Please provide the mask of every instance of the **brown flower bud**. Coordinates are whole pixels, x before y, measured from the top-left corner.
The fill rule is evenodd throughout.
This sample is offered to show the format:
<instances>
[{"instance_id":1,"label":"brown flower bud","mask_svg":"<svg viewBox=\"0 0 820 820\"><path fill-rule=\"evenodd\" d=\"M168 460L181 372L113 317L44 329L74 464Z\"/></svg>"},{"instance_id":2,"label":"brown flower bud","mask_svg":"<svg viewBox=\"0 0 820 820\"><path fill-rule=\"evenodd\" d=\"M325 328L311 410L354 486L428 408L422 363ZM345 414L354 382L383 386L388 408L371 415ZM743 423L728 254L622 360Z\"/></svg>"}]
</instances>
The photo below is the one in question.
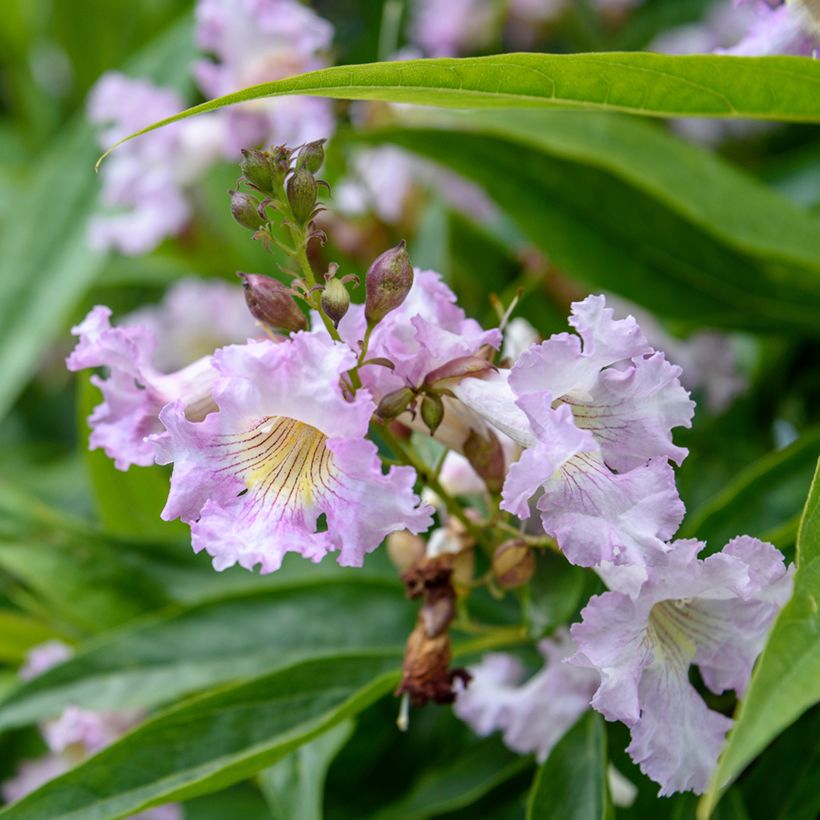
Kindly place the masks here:
<instances>
[{"instance_id":1,"label":"brown flower bud","mask_svg":"<svg viewBox=\"0 0 820 820\"><path fill-rule=\"evenodd\" d=\"M252 186L264 194L271 194L273 190L273 185L271 161L271 155L267 152L254 149L242 149L243 158L240 163L240 169L246 181Z\"/></svg>"},{"instance_id":2,"label":"brown flower bud","mask_svg":"<svg viewBox=\"0 0 820 820\"><path fill-rule=\"evenodd\" d=\"M310 172L314 174L320 170L324 160L324 150L323 146L326 140L323 139L308 143L300 150L296 168L305 168Z\"/></svg>"},{"instance_id":3,"label":"brown flower bud","mask_svg":"<svg viewBox=\"0 0 820 820\"><path fill-rule=\"evenodd\" d=\"M265 220L260 215L257 209L259 204L257 200L251 196L241 192L233 191L229 191L231 198L231 212L234 219L243 227L249 230L256 231L265 224Z\"/></svg>"},{"instance_id":4,"label":"brown flower bud","mask_svg":"<svg viewBox=\"0 0 820 820\"><path fill-rule=\"evenodd\" d=\"M249 311L257 320L271 329L292 332L307 329L306 318L295 302L289 289L277 280L265 275L238 272L238 276L243 280L246 301Z\"/></svg>"},{"instance_id":5,"label":"brown flower bud","mask_svg":"<svg viewBox=\"0 0 820 820\"><path fill-rule=\"evenodd\" d=\"M492 558L492 565L493 573L501 589L511 589L519 587L529 582L535 572L536 566L535 557L530 547L522 540L511 540L500 545L495 551Z\"/></svg>"},{"instance_id":6,"label":"brown flower bud","mask_svg":"<svg viewBox=\"0 0 820 820\"><path fill-rule=\"evenodd\" d=\"M444 408L442 400L439 395L432 393L424 394L421 405L421 416L423 421L428 428L431 435L434 435L436 430L440 425L444 415Z\"/></svg>"},{"instance_id":7,"label":"brown flower bud","mask_svg":"<svg viewBox=\"0 0 820 820\"><path fill-rule=\"evenodd\" d=\"M499 439L490 430L484 436L472 429L463 445L463 452L472 467L485 483L490 493L501 493L505 477L505 455Z\"/></svg>"},{"instance_id":8,"label":"brown flower bud","mask_svg":"<svg viewBox=\"0 0 820 820\"><path fill-rule=\"evenodd\" d=\"M366 275L366 291L365 314L368 323L374 325L390 312L402 304L413 285L413 269L406 248L406 244L403 239L396 247L382 253L372 264Z\"/></svg>"},{"instance_id":9,"label":"brown flower bud","mask_svg":"<svg viewBox=\"0 0 820 820\"><path fill-rule=\"evenodd\" d=\"M338 279L334 277L327 281L321 293L321 307L323 311L331 320L336 327L339 322L347 312L350 304L350 295L345 285Z\"/></svg>"},{"instance_id":10,"label":"brown flower bud","mask_svg":"<svg viewBox=\"0 0 820 820\"><path fill-rule=\"evenodd\" d=\"M316 203L317 193L317 184L313 175L305 168L298 168L287 181L287 197L295 218L299 224L303 225L310 221Z\"/></svg>"},{"instance_id":11,"label":"brown flower bud","mask_svg":"<svg viewBox=\"0 0 820 820\"><path fill-rule=\"evenodd\" d=\"M384 419L393 419L397 417L406 410L415 397L414 391L408 387L404 387L391 392L384 396L381 400L376 411L378 416Z\"/></svg>"}]
</instances>

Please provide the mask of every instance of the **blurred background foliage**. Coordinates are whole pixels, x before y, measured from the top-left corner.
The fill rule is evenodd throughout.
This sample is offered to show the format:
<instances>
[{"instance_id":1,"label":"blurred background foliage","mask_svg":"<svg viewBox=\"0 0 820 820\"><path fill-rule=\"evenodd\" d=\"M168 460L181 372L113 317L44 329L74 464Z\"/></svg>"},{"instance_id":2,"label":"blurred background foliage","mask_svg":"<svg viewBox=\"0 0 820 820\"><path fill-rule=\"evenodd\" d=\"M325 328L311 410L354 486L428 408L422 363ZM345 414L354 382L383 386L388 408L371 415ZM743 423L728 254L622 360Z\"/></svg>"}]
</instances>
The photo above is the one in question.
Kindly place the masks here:
<instances>
[{"instance_id":1,"label":"blurred background foliage","mask_svg":"<svg viewBox=\"0 0 820 820\"><path fill-rule=\"evenodd\" d=\"M335 648L378 649L397 659L412 618L390 565L378 552L361 572L289 562L281 573L264 578L236 569L219 576L189 550L186 527L158 520L167 486L161 467L118 473L101 451L87 452L86 416L97 400L94 388L64 371L70 328L93 304L109 304L116 316L159 298L168 284L189 273L232 280L236 269L275 273L275 265L230 218L225 190L236 180L235 166L213 167L194 193L195 219L188 231L135 259L89 249L84 227L97 206L96 138L83 113L87 94L102 72L115 68L177 88L191 104L199 100L190 74L193 16L189 0L4 0L0 21L0 692L10 690L26 650L51 636L92 648L67 667L65 681L44 682L45 700L14 694L0 710L0 781L37 748L36 732L24 727L55 704L83 700L115 706L126 685L142 705L155 707L239 677L263 673ZM416 264L441 270L471 315L493 322L490 293L507 301L522 288L520 311L543 336L565 329L568 302L592 290L606 289L655 314L676 339L715 328L729 333L745 388L724 408L711 408L701 393L694 428L678 437L691 453L677 475L688 513L682 533L708 540L715 550L738 531L769 539L792 556L799 519L820 447L820 252L820 133L815 126L794 125L763 129L704 148L687 144L663 123L576 112L520 112L515 116L451 116L438 111L403 122L376 115L372 127L341 126L329 149L327 172L332 185L343 176L349 154L364 144L393 143L449 166L484 187L501 211L488 220L452 207L434 188L422 185L401 221L390 225L373 216L352 221L346 241L331 241L316 264L336 259L344 272L362 272L376 253L406 237ZM316 818L322 807L296 797L323 794L327 818L522 817L535 763L507 752L498 738L478 740L444 708L416 713L407 736L393 731L396 704L386 687L370 698L372 704L305 761L291 754L259 778L186 804L187 818ZM815 817L818 798L808 784L818 740L816 712L781 735L718 807L719 818ZM607 24L578 2L541 45L552 51L640 50L666 29L702 18L707 0L648 0L620 25ZM394 0L324 0L312 6L336 26L335 63L369 62L388 56L401 42L402 3ZM624 755L624 727L607 724L611 759L641 789L635 805L616 814L624 818L692 818L696 801L690 796L656 802L655 788ZM584 578L538 587L527 616L545 632L584 603ZM486 601L487 612L500 623L517 617L517 601ZM692 168L694 185L675 187L669 168ZM328 634L322 625L348 607L349 623ZM771 805L771 777L783 801ZM544 566L539 577L551 579L561 570ZM294 610L281 611L282 595L292 597ZM351 104L336 104L343 123Z\"/></svg>"}]
</instances>

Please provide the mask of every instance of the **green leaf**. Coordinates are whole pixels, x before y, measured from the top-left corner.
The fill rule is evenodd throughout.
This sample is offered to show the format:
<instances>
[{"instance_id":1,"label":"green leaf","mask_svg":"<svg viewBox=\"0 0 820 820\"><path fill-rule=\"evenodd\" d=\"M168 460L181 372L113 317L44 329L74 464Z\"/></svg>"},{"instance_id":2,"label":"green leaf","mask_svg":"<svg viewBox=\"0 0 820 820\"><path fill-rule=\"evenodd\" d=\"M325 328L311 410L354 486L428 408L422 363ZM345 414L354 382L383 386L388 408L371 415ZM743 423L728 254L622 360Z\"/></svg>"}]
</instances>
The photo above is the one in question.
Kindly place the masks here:
<instances>
[{"instance_id":1,"label":"green leaf","mask_svg":"<svg viewBox=\"0 0 820 820\"><path fill-rule=\"evenodd\" d=\"M587 600L592 591L591 587L597 579L589 572L580 567L571 565L562 557L550 552L544 551L536 554L536 571L529 585L523 589L525 618L528 625L528 633L534 639L539 639L550 633L559 626L573 620L573 616L577 614L582 599Z\"/></svg>"},{"instance_id":2,"label":"green leaf","mask_svg":"<svg viewBox=\"0 0 820 820\"><path fill-rule=\"evenodd\" d=\"M700 803L698 813L699 820L705 820L711 815L724 789L767 744L806 710L820 700L820 618L817 611L820 594L820 463L819 461L798 532L797 545L797 571L795 575L793 596L779 615L756 667L748 690L739 707L736 721L720 760L709 790Z\"/></svg>"},{"instance_id":3,"label":"green leaf","mask_svg":"<svg viewBox=\"0 0 820 820\"><path fill-rule=\"evenodd\" d=\"M420 778L402 799L385 807L374 816L373 820L390 820L395 817L404 820L425 820L472 805L498 786L532 766L532 758L513 754L505 748L498 738L491 738L479 742L472 747L456 755L449 764L439 765Z\"/></svg>"},{"instance_id":4,"label":"green leaf","mask_svg":"<svg viewBox=\"0 0 820 820\"><path fill-rule=\"evenodd\" d=\"M807 431L793 443L760 459L741 472L706 504L686 519L679 534L681 538L695 537L708 541L713 549L719 549L729 538L741 533L762 536L766 528L771 529L774 521L784 525L795 514L799 514L800 500L794 499L794 510L782 497L784 488L799 484L801 496L810 477L820 446L820 426Z\"/></svg>"},{"instance_id":5,"label":"green leaf","mask_svg":"<svg viewBox=\"0 0 820 820\"><path fill-rule=\"evenodd\" d=\"M54 636L53 630L38 620L14 611L6 609L0 609L0 662L20 663L24 658L28 650Z\"/></svg>"},{"instance_id":6,"label":"green leaf","mask_svg":"<svg viewBox=\"0 0 820 820\"><path fill-rule=\"evenodd\" d=\"M169 492L169 478L167 470L159 466L147 467L132 466L126 471L117 470L111 459L101 450L88 450L89 429L87 418L101 399L100 391L91 384L90 375L82 374L78 378L78 439L84 455L99 519L106 531L130 537L165 539L178 538L188 540L188 528L179 521L165 522L159 517Z\"/></svg>"},{"instance_id":7,"label":"green leaf","mask_svg":"<svg viewBox=\"0 0 820 820\"><path fill-rule=\"evenodd\" d=\"M73 309L101 271L105 258L88 247L86 229L99 184L91 170L96 149L92 130L81 118L65 129L45 155L37 158L35 170L5 223L0 240L0 373L0 418L4 415L37 364L42 353L56 336L63 331Z\"/></svg>"},{"instance_id":8,"label":"green leaf","mask_svg":"<svg viewBox=\"0 0 820 820\"><path fill-rule=\"evenodd\" d=\"M4 820L104 820L128 816L147 808L216 791L250 776L368 706L396 686L400 656L371 654L306 661L252 680L189 700L160 714L80 766L44 786L0 814Z\"/></svg>"},{"instance_id":9,"label":"green leaf","mask_svg":"<svg viewBox=\"0 0 820 820\"><path fill-rule=\"evenodd\" d=\"M480 185L533 243L545 252L556 267L588 286L613 291L644 305L663 316L692 325L818 334L817 312L820 308L820 231L799 230L799 257L787 260L769 243L770 256L762 256L762 246L752 251L739 248L744 236L735 237L737 248L727 245L725 236L718 237L683 212L679 201L672 209L626 174L560 156L525 144L478 133L420 128L393 128L365 137L390 142L453 169ZM519 112L510 112L513 121Z\"/></svg>"},{"instance_id":10,"label":"green leaf","mask_svg":"<svg viewBox=\"0 0 820 820\"><path fill-rule=\"evenodd\" d=\"M237 595L150 617L138 625L103 637L72 659L25 684L0 704L0 728L23 725L58 714L70 703L99 710L154 706L217 684L268 671L303 658L364 649L401 651L414 622L415 607L404 599L399 585L361 578L354 582L316 581Z\"/></svg>"},{"instance_id":11,"label":"green leaf","mask_svg":"<svg viewBox=\"0 0 820 820\"><path fill-rule=\"evenodd\" d=\"M259 779L260 786L269 806L271 815L277 820L322 820L324 785L328 767L354 731L354 722L349 720L339 724L300 747L260 774Z\"/></svg>"},{"instance_id":12,"label":"green leaf","mask_svg":"<svg viewBox=\"0 0 820 820\"><path fill-rule=\"evenodd\" d=\"M91 250L87 240L87 223L96 206L99 181L93 171L97 147L93 130L86 120L85 111L80 111L59 133L47 150L30 162L31 174L18 189L17 197L0 234L0 411L0 418L5 414L38 364L44 351L61 334L83 296L102 272L106 257ZM186 48L181 44L190 40L190 20L185 20L182 25L173 26L127 65L127 70L150 67L146 74L162 77L165 85L173 84L181 71L188 72L191 45Z\"/></svg>"},{"instance_id":13,"label":"green leaf","mask_svg":"<svg viewBox=\"0 0 820 820\"><path fill-rule=\"evenodd\" d=\"M141 130L127 139L192 115L259 98L295 94L332 97L340 99L363 99L460 108L556 107L610 110L665 117L683 116L738 117L811 122L820 120L817 95L820 84L820 67L812 59L788 57L675 56L638 52L575 54L507 54L484 57L413 60L334 67L255 86L207 102Z\"/></svg>"},{"instance_id":14,"label":"green leaf","mask_svg":"<svg viewBox=\"0 0 820 820\"><path fill-rule=\"evenodd\" d=\"M611 813L606 780L606 737L601 716L589 710L577 722L552 751L538 771L530 793L527 808L527 820L606 820Z\"/></svg>"},{"instance_id":15,"label":"green leaf","mask_svg":"<svg viewBox=\"0 0 820 820\"><path fill-rule=\"evenodd\" d=\"M427 110L408 116L410 122L495 136L525 145L557 158L599 169L652 197L682 218L730 246L754 256L790 262L802 269L816 272L808 280L820 275L820 228L817 220L802 208L716 154L690 144L643 120L611 114L562 111L508 111L436 112Z\"/></svg>"}]
</instances>

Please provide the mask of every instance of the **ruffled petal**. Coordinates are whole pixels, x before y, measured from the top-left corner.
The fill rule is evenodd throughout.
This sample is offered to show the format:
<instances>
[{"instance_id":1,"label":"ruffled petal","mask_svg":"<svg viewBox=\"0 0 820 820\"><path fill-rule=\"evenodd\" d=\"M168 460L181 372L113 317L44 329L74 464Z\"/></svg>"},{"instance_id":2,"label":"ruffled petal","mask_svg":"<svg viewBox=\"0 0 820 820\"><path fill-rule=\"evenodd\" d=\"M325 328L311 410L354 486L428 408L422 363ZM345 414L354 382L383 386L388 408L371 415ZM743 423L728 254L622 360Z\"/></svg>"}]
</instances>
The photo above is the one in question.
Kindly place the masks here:
<instances>
[{"instance_id":1,"label":"ruffled petal","mask_svg":"<svg viewBox=\"0 0 820 820\"><path fill-rule=\"evenodd\" d=\"M557 475L546 483L544 492L537 504L545 531L556 539L563 552L571 562L581 566L594 567L606 562L619 566L645 568L642 572L630 576L631 581L646 579L646 565L651 564L669 548L663 541L672 535L682 520L684 509L677 492L671 467L662 459L656 459L625 474L614 474L595 453L581 453L564 464Z\"/></svg>"},{"instance_id":2,"label":"ruffled petal","mask_svg":"<svg viewBox=\"0 0 820 820\"><path fill-rule=\"evenodd\" d=\"M577 425L591 431L600 445L605 462L611 467L621 472L628 471L655 457L664 457L680 465L687 454L687 449L673 445L671 429L679 426L690 427L695 405L679 382L680 368L669 364L662 353L655 353L649 357L636 359L632 365L622 370L611 368L604 370L591 389L588 402L567 397Z\"/></svg>"}]
</instances>

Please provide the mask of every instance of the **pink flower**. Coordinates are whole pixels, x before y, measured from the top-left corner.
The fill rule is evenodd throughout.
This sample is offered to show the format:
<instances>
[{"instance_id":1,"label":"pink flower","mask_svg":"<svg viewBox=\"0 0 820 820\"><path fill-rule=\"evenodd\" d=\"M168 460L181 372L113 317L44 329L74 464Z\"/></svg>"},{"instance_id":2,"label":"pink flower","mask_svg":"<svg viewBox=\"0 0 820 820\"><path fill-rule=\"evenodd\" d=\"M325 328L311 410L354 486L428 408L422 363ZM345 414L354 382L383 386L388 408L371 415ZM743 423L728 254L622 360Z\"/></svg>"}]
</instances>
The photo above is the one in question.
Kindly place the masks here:
<instances>
[{"instance_id":1,"label":"pink flower","mask_svg":"<svg viewBox=\"0 0 820 820\"><path fill-rule=\"evenodd\" d=\"M671 428L689 425L694 406L679 381L680 370L651 348L633 318L615 321L602 296L592 296L573 305L570 323L580 335L558 334L523 353L510 371L496 373L484 379L465 379L453 388L456 398L523 449L520 459L510 467L503 490L502 508L525 520L530 514L530 500L537 496L543 529L554 536L570 562L606 571L608 581L635 592L647 576L646 565L669 548L664 542L674 534L683 514L668 459L680 464L687 451L672 443Z\"/></svg>"},{"instance_id":2,"label":"pink flower","mask_svg":"<svg viewBox=\"0 0 820 820\"><path fill-rule=\"evenodd\" d=\"M39 645L28 652L25 663L19 672L20 679L27 681L39 676L55 666L64 662L72 656L73 652L69 646L58 640L52 640Z\"/></svg>"},{"instance_id":3,"label":"pink flower","mask_svg":"<svg viewBox=\"0 0 820 820\"><path fill-rule=\"evenodd\" d=\"M217 58L217 62L203 60L196 64L195 71L200 87L208 97L217 97L254 85L325 67L327 63L323 55L332 45L333 27L304 4L295 0L199 0L196 10L198 44ZM229 151L236 154L240 148L264 143L289 144L294 145L327 137L335 130L331 101L315 97L283 97L250 103L223 112L228 125Z\"/></svg>"},{"instance_id":4,"label":"pink flower","mask_svg":"<svg viewBox=\"0 0 820 820\"><path fill-rule=\"evenodd\" d=\"M168 405L159 416L169 434L156 440L158 462L174 464L170 495L162 518L179 518L191 524L194 551L206 550L212 557L218 571L238 563L249 570L259 563L262 573L277 570L285 553L291 550L317 562L330 551L338 550L341 565L361 566L365 554L375 549L386 535L405 528L416 534L430 527L432 515L413 492L414 470L398 466L383 475L375 445L364 439L375 405L366 391L360 391L352 401L345 397L339 380L355 363L355 355L346 347L321 334L299 333L279 345L268 341L224 348L214 355L214 365L219 375L213 393L218 410L197 423L187 420L181 402ZM326 519L326 530L317 525L321 515Z\"/></svg>"},{"instance_id":5,"label":"pink flower","mask_svg":"<svg viewBox=\"0 0 820 820\"><path fill-rule=\"evenodd\" d=\"M492 653L485 656L479 665L469 668L472 679L468 687L459 693L454 710L481 737L501 729L505 745L521 754L536 753L539 763L543 760L588 707L599 681L599 676L593 670L565 665L563 661L577 649L567 632L560 632L538 644L546 666L525 683L521 683L524 673L522 666L514 657L503 653Z\"/></svg>"},{"instance_id":6,"label":"pink flower","mask_svg":"<svg viewBox=\"0 0 820 820\"><path fill-rule=\"evenodd\" d=\"M495 20L495 11L492 4L482 0L414 0L411 13L410 32L411 39L433 57L457 56L486 48L492 40Z\"/></svg>"},{"instance_id":7,"label":"pink flower","mask_svg":"<svg viewBox=\"0 0 820 820\"><path fill-rule=\"evenodd\" d=\"M721 552L700 560L697 556L704 544L692 540L676 542L656 565L635 599L614 590L593 598L582 612L583 621L570 630L580 649L569 663L598 670L602 679L591 704L609 720L620 720L631 728L632 742L627 750L644 773L662 785L660 795L687 790L702 792L707 785L731 720L708 708L688 679L689 665L696 664L707 687L716 694L731 688L742 695L775 615L790 595L792 568L785 568L782 555L771 545L745 535L730 541Z\"/></svg>"},{"instance_id":8,"label":"pink flower","mask_svg":"<svg viewBox=\"0 0 820 820\"><path fill-rule=\"evenodd\" d=\"M817 11L812 9L810 0L793 0L789 2L765 2L765 0L754 0L754 2L735 3L753 7L754 16L743 38L732 47L721 51L720 53L747 56L760 56L782 54L804 55L811 56L816 50L820 41L820 20L817 16Z\"/></svg>"},{"instance_id":9,"label":"pink flower","mask_svg":"<svg viewBox=\"0 0 820 820\"><path fill-rule=\"evenodd\" d=\"M191 212L186 189L199 178L203 169L223 153L226 134L224 121L216 115L206 115L181 122L140 137L118 149L103 165L101 202L112 212L93 217L89 227L89 242L96 250L116 249L128 255L139 255L151 251L165 238L180 233L189 221ZM88 103L88 116L91 123L108 126L100 133L100 145L108 149L117 141L147 125L176 113L186 106L174 91L113 72L103 76L91 91Z\"/></svg>"},{"instance_id":10,"label":"pink flower","mask_svg":"<svg viewBox=\"0 0 820 820\"><path fill-rule=\"evenodd\" d=\"M183 401L190 417L201 417L214 408L209 393L216 374L212 369L209 353L218 345L242 340L255 331L255 324L245 308L242 290L219 283L197 283L193 280L184 280L172 288L160 307L143 309L138 316L139 322L116 327L110 325L111 309L97 305L72 332L80 340L67 361L68 370L102 367L108 368L108 378L93 376L91 382L103 392L103 402L96 407L89 420L91 430L90 449L102 448L119 469L125 470L132 464L147 466L154 462L154 448L148 437L162 432L159 410L170 401ZM165 373L156 367L157 363L176 364L197 352L201 356L175 372Z\"/></svg>"}]
</instances>

